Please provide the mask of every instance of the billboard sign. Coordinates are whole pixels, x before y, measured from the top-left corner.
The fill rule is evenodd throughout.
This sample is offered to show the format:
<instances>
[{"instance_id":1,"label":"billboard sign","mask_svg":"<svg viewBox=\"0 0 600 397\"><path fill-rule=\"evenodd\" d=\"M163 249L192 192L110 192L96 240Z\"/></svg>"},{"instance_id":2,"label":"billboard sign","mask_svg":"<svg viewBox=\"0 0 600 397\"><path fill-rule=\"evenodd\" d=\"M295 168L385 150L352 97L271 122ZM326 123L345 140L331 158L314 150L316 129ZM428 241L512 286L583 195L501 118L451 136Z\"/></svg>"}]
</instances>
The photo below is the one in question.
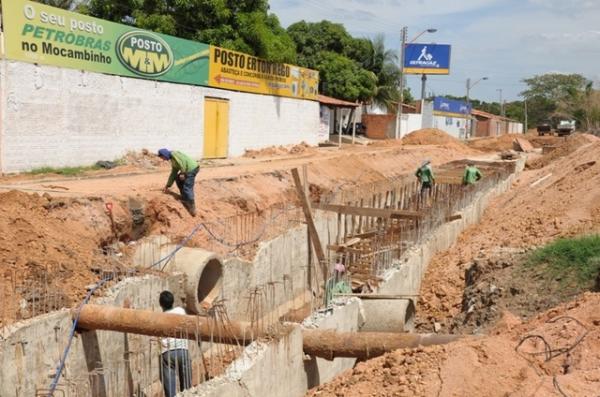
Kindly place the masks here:
<instances>
[{"instance_id":1,"label":"billboard sign","mask_svg":"<svg viewBox=\"0 0 600 397\"><path fill-rule=\"evenodd\" d=\"M450 64L451 46L444 44L407 44L405 47L404 73L411 74L435 74L440 75L449 74L450 70Z\"/></svg>"},{"instance_id":2,"label":"billboard sign","mask_svg":"<svg viewBox=\"0 0 600 397\"><path fill-rule=\"evenodd\" d=\"M196 85L206 85L208 80L208 66L209 46L205 44L156 33L79 14L25 0L12 0L3 3L3 19L5 34L5 52L7 58L21 61L130 77L135 77Z\"/></svg>"},{"instance_id":3,"label":"billboard sign","mask_svg":"<svg viewBox=\"0 0 600 397\"><path fill-rule=\"evenodd\" d=\"M209 83L211 87L279 96L316 100L318 95L318 72L313 70L287 64L270 62L250 55L210 45L210 62Z\"/></svg>"},{"instance_id":4,"label":"billboard sign","mask_svg":"<svg viewBox=\"0 0 600 397\"><path fill-rule=\"evenodd\" d=\"M464 117L468 116L471 112L471 105L463 101L450 99L443 97L434 97L433 107L434 105L434 113L438 115L443 115L451 117Z\"/></svg>"},{"instance_id":5,"label":"billboard sign","mask_svg":"<svg viewBox=\"0 0 600 397\"><path fill-rule=\"evenodd\" d=\"M262 94L316 100L318 95L318 72L292 65L269 62L253 56L167 35L160 34L75 13L25 0L11 0L3 4L3 18L5 38L5 56L9 59L108 74L227 89Z\"/></svg>"}]
</instances>

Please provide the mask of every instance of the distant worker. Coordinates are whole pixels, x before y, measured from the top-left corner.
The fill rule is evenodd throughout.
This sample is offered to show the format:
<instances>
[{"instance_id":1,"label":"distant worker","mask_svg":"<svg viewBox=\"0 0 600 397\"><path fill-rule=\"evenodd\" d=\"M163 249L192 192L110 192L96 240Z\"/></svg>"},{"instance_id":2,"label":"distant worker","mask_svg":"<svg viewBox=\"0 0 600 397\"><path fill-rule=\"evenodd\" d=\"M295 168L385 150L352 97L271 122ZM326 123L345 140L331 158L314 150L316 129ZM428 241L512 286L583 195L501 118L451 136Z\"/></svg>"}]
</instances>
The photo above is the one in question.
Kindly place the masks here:
<instances>
[{"instance_id":1,"label":"distant worker","mask_svg":"<svg viewBox=\"0 0 600 397\"><path fill-rule=\"evenodd\" d=\"M198 163L192 158L180 151L173 151L163 148L158 151L158 156L165 161L170 161L172 169L164 190L166 194L175 181L181 194L181 199L183 204L192 216L196 216L194 189L195 179L199 169Z\"/></svg>"},{"instance_id":2,"label":"distant worker","mask_svg":"<svg viewBox=\"0 0 600 397\"><path fill-rule=\"evenodd\" d=\"M463 178L463 184L466 185L473 185L481 179L482 179L483 175L475 165L473 162L469 162L465 170Z\"/></svg>"},{"instance_id":3,"label":"distant worker","mask_svg":"<svg viewBox=\"0 0 600 397\"><path fill-rule=\"evenodd\" d=\"M422 196L427 189L430 195L432 187L435 182L435 178L432 170L431 163L431 159L425 159L417 170L415 174L421 184L421 194Z\"/></svg>"},{"instance_id":4,"label":"distant worker","mask_svg":"<svg viewBox=\"0 0 600 397\"><path fill-rule=\"evenodd\" d=\"M161 369L160 373L164 391L166 397L174 397L177 393L177 379L179 379L179 391L183 391L187 389L191 388L192 372L191 362L189 357L188 344L188 339L166 338L161 338ZM174 295L169 291L162 291L159 297L159 303L164 313L186 315L185 310L181 307L173 307L174 301Z\"/></svg>"}]
</instances>

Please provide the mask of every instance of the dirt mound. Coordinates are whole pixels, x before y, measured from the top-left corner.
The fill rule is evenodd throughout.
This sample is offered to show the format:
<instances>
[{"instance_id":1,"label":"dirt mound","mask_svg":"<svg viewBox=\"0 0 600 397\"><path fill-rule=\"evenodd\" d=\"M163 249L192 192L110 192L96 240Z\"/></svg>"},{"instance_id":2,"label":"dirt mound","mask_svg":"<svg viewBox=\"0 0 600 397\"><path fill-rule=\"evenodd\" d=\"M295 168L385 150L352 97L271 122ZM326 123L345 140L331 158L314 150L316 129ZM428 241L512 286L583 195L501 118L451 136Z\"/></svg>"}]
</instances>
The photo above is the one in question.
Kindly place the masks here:
<instances>
[{"instance_id":1,"label":"dirt mound","mask_svg":"<svg viewBox=\"0 0 600 397\"><path fill-rule=\"evenodd\" d=\"M561 144L564 140L563 138L552 136L539 136L532 134L507 134L497 137L488 137L471 139L467 143L469 147L479 150L489 152L497 152L510 150L514 149L514 142L516 138L525 139L531 143L534 148L542 148L546 146L552 146Z\"/></svg>"},{"instance_id":2,"label":"dirt mound","mask_svg":"<svg viewBox=\"0 0 600 397\"><path fill-rule=\"evenodd\" d=\"M527 164L530 169L538 169L546 166L555 160L569 155L581 147L596 142L600 142L600 138L594 136L589 134L575 134L568 137L557 146L556 149L545 155Z\"/></svg>"},{"instance_id":3,"label":"dirt mound","mask_svg":"<svg viewBox=\"0 0 600 397\"><path fill-rule=\"evenodd\" d=\"M434 145L441 146L450 150L459 151L466 154L474 154L481 153L477 150L469 147L459 140L451 136L442 130L433 128L427 128L414 131L402 138L402 144L407 145Z\"/></svg>"},{"instance_id":4,"label":"dirt mound","mask_svg":"<svg viewBox=\"0 0 600 397\"><path fill-rule=\"evenodd\" d=\"M462 143L457 139L451 136L445 132L439 129L431 128L427 128L418 130L412 132L402 138L402 143L409 145L442 145L457 144L462 145Z\"/></svg>"},{"instance_id":5,"label":"dirt mound","mask_svg":"<svg viewBox=\"0 0 600 397\"><path fill-rule=\"evenodd\" d=\"M600 232L600 139L593 143L581 146L569 155L558 159L542 169L524 172L510 191L492 200L480 223L466 229L453 247L434 256L423 279L417 313L418 322L422 331L433 330L433 324L437 322L447 329L453 318L462 311L463 295L465 284L465 272L474 260L491 257L497 250L528 249L547 243L557 238ZM576 142L583 140L589 143L588 137L571 138Z\"/></svg>"},{"instance_id":6,"label":"dirt mound","mask_svg":"<svg viewBox=\"0 0 600 397\"><path fill-rule=\"evenodd\" d=\"M162 160L155 154L146 149L141 150L143 151L137 152L133 151L129 152L123 157L123 161L125 165L130 165L142 168L149 169L154 169L167 163Z\"/></svg>"},{"instance_id":7,"label":"dirt mound","mask_svg":"<svg viewBox=\"0 0 600 397\"><path fill-rule=\"evenodd\" d=\"M509 150L513 150L513 143L517 137L523 138L523 135L519 134L506 134L498 137L492 137L478 138L468 141L468 146L482 151L490 151L497 152Z\"/></svg>"},{"instance_id":8,"label":"dirt mound","mask_svg":"<svg viewBox=\"0 0 600 397\"><path fill-rule=\"evenodd\" d=\"M27 318L45 311L70 306L81 299L86 293L85 286L97 281L103 272L121 269L119 262L113 261L107 250L112 249L111 244L119 242L116 235L122 236L131 230L130 216L118 203L114 203L112 209L114 227L101 199L53 199L48 196L31 195L15 191L0 194L0 264L0 297L4 302L4 310L0 312L0 321L10 321L12 317ZM21 314L17 316L16 308L10 305L19 305Z\"/></svg>"},{"instance_id":9,"label":"dirt mound","mask_svg":"<svg viewBox=\"0 0 600 397\"><path fill-rule=\"evenodd\" d=\"M301 142L300 144L288 146L272 146L258 150L246 149L243 157L250 158L256 158L271 157L287 155L287 154L296 155L309 152L316 149L304 142Z\"/></svg>"},{"instance_id":10,"label":"dirt mound","mask_svg":"<svg viewBox=\"0 0 600 397\"><path fill-rule=\"evenodd\" d=\"M595 396L600 388L600 376L596 370L600 365L600 357L594 353L600 351L600 317L596 309L600 303L600 294L588 293L574 302L560 306L545 313L526 324L520 324L507 314L501 327L496 329L493 336L482 338L468 338L448 345L423 348L398 350L376 359L360 363L353 369L347 371L329 383L309 392L309 396L331 397L336 396L354 397L363 396L499 396L545 396L561 394L572 396Z\"/></svg>"}]
</instances>

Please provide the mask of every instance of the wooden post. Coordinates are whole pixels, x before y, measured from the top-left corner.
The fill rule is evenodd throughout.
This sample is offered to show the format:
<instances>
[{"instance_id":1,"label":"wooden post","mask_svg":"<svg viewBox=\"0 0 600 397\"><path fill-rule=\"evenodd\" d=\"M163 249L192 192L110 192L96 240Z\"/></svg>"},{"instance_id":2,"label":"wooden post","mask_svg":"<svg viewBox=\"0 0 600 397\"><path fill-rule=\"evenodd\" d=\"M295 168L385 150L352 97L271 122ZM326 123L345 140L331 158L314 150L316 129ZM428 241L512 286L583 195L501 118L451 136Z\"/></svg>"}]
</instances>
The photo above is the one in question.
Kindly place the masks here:
<instances>
[{"instance_id":1,"label":"wooden post","mask_svg":"<svg viewBox=\"0 0 600 397\"><path fill-rule=\"evenodd\" d=\"M322 270L324 281L327 277L327 267L325 263L325 257L314 222L311 211L309 199L305 194L300 178L297 167L291 170L297 192L299 196L303 211L307 222L307 226L312 243L318 260Z\"/></svg>"}]
</instances>

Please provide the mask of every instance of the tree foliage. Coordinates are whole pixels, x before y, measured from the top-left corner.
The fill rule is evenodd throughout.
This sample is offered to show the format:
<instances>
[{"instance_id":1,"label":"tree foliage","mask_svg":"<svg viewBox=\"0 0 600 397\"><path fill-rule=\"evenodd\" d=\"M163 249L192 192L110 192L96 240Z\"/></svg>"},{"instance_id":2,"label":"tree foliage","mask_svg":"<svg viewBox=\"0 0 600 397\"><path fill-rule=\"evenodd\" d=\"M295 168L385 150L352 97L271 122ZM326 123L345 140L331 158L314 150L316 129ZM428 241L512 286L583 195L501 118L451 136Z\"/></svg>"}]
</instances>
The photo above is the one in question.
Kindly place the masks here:
<instances>
[{"instance_id":1,"label":"tree foliage","mask_svg":"<svg viewBox=\"0 0 600 397\"><path fill-rule=\"evenodd\" d=\"M268 13L268 0L90 0L88 4L81 6L80 11L98 17L188 39L195 40L244 52L276 62L286 62L293 63L297 60L294 43L275 15Z\"/></svg>"},{"instance_id":2,"label":"tree foliage","mask_svg":"<svg viewBox=\"0 0 600 397\"><path fill-rule=\"evenodd\" d=\"M298 55L298 62L302 66L319 70L322 83L322 93L351 101L359 100L363 102L374 103L391 110L399 100L400 95L398 90L400 75L396 55L391 51L385 48L383 36L378 36L373 39L361 38L354 38L348 33L343 25L324 20L316 23L301 21L288 27L288 32L296 44ZM409 92L405 99L412 99Z\"/></svg>"},{"instance_id":3,"label":"tree foliage","mask_svg":"<svg viewBox=\"0 0 600 397\"><path fill-rule=\"evenodd\" d=\"M376 84L376 76L373 74L359 67L355 62L348 58L330 51L324 51L318 54L319 63L315 66L320 72L320 79L324 82L323 86L323 90L327 95L352 101L358 100L362 101L366 101L371 98L375 90Z\"/></svg>"},{"instance_id":4,"label":"tree foliage","mask_svg":"<svg viewBox=\"0 0 600 397\"><path fill-rule=\"evenodd\" d=\"M529 114L534 124L546 119L572 118L577 120L584 129L591 129L600 124L600 105L597 100L598 92L593 89L593 83L580 74L566 74L550 73L522 80L528 85L527 89L520 94L525 97L528 102Z\"/></svg>"}]
</instances>

